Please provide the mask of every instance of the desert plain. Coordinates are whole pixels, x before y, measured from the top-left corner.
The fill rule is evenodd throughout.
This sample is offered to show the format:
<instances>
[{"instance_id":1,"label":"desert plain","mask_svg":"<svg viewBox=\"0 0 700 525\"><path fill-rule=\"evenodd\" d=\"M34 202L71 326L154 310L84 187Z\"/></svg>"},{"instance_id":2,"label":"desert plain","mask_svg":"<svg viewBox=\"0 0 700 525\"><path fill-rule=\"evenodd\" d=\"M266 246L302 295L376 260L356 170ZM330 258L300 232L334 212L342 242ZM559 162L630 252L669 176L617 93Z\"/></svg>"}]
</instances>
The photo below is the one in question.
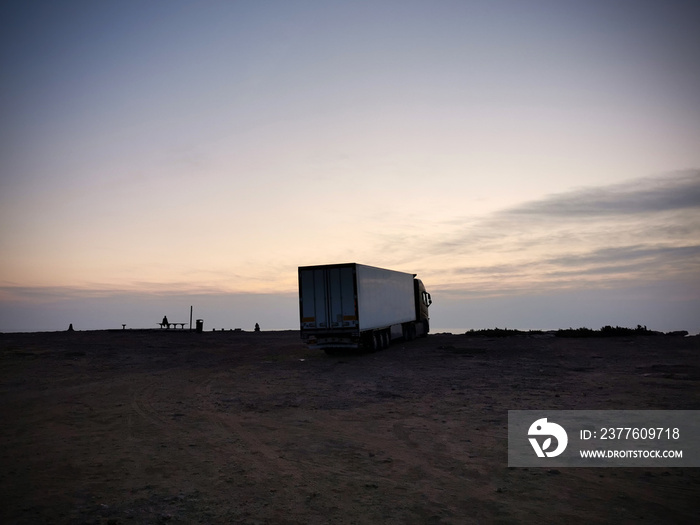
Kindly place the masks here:
<instances>
[{"instance_id":1,"label":"desert plain","mask_svg":"<svg viewBox=\"0 0 700 525\"><path fill-rule=\"evenodd\" d=\"M700 470L691 468L509 468L507 464L507 412L516 409L700 409L700 337L650 336L578 339L541 334L499 338L444 334L396 344L378 353L331 355L303 346L297 331L196 333L179 330L117 330L102 331L0 334L0 443L0 522L6 524L190 524L323 524L604 523L697 523L700 506Z\"/></svg>"}]
</instances>

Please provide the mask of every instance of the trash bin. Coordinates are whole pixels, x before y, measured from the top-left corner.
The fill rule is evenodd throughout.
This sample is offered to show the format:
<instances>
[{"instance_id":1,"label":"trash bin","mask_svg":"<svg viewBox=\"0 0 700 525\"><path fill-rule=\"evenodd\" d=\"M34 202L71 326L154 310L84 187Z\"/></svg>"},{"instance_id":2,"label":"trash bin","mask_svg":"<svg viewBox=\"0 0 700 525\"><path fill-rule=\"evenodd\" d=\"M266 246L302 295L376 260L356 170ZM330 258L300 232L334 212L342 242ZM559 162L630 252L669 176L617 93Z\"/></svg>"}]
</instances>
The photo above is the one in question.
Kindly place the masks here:
<instances>
[{"instance_id":1,"label":"trash bin","mask_svg":"<svg viewBox=\"0 0 700 525\"><path fill-rule=\"evenodd\" d=\"M196 322L196 332L198 333L202 333L203 331L203 319L197 319Z\"/></svg>"}]
</instances>

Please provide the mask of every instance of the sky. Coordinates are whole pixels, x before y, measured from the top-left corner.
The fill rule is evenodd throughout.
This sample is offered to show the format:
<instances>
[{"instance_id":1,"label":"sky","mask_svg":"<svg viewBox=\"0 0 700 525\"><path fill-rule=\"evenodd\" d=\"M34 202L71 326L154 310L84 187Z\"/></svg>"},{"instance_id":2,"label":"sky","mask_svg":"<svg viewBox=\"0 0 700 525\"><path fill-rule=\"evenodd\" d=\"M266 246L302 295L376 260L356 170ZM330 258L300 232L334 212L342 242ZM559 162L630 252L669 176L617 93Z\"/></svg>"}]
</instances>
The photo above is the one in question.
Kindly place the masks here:
<instances>
[{"instance_id":1,"label":"sky","mask_svg":"<svg viewBox=\"0 0 700 525\"><path fill-rule=\"evenodd\" d=\"M155 327L164 314L172 321L189 321L190 305L208 328L298 329L297 266L351 261L418 274L433 296L432 330L502 327L525 329L646 325L649 329L700 332L700 3L670 0L510 1L134 1L65 1L2 2L0 19L0 332L86 329Z\"/></svg>"}]
</instances>

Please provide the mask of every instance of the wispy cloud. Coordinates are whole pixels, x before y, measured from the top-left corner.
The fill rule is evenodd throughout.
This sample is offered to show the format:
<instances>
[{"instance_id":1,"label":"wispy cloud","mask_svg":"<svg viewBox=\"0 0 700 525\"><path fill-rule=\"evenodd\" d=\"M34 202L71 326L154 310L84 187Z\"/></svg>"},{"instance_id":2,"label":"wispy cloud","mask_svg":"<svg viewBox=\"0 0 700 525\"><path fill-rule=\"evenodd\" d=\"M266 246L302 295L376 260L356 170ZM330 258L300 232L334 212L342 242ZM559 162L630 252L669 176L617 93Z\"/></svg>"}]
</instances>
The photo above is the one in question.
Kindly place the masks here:
<instances>
[{"instance_id":1,"label":"wispy cloud","mask_svg":"<svg viewBox=\"0 0 700 525\"><path fill-rule=\"evenodd\" d=\"M502 210L484 217L450 221L448 232L433 240L423 239L421 250L428 254L420 263L424 271L431 274L438 288L478 291L485 293L506 293L570 287L611 287L624 283L670 279L700 283L700 170L690 170L653 177L647 177L605 187L585 188L557 194Z\"/></svg>"},{"instance_id":2,"label":"wispy cloud","mask_svg":"<svg viewBox=\"0 0 700 525\"><path fill-rule=\"evenodd\" d=\"M643 214L691 209L700 210L700 170L689 170L656 177L649 177L600 188L585 188L575 191L552 195L544 199L524 204L504 211L503 215L517 217L529 215L569 220L576 220L582 218L604 218L624 215Z\"/></svg>"},{"instance_id":3,"label":"wispy cloud","mask_svg":"<svg viewBox=\"0 0 700 525\"><path fill-rule=\"evenodd\" d=\"M608 247L602 248L578 255L566 255L548 260L549 265L572 266L593 265L597 267L615 264L622 260L640 262L674 260L695 260L700 254L700 245L675 247L638 245L640 246Z\"/></svg>"}]
</instances>

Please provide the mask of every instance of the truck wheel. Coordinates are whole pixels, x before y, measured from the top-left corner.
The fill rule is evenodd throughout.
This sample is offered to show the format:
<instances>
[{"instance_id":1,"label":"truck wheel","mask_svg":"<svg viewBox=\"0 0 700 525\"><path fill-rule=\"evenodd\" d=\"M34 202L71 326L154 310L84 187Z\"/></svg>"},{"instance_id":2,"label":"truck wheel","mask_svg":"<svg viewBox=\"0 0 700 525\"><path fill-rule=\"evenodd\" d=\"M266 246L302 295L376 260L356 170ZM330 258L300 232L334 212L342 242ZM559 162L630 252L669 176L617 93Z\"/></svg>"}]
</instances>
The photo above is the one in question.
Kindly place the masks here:
<instances>
[{"instance_id":1,"label":"truck wheel","mask_svg":"<svg viewBox=\"0 0 700 525\"><path fill-rule=\"evenodd\" d=\"M385 349L389 347L390 343L390 336L388 332L387 331L383 331L382 333L381 331L381 340L382 346L381 344L382 349Z\"/></svg>"},{"instance_id":2,"label":"truck wheel","mask_svg":"<svg viewBox=\"0 0 700 525\"><path fill-rule=\"evenodd\" d=\"M424 320L422 323L423 332L422 333L420 337L422 337L424 338L428 336L429 330L429 322L428 320Z\"/></svg>"},{"instance_id":3,"label":"truck wheel","mask_svg":"<svg viewBox=\"0 0 700 525\"><path fill-rule=\"evenodd\" d=\"M376 332L372 334L372 342L371 351L374 352L381 350L382 346L382 341L380 332Z\"/></svg>"},{"instance_id":4,"label":"truck wheel","mask_svg":"<svg viewBox=\"0 0 700 525\"><path fill-rule=\"evenodd\" d=\"M414 339L415 337L415 325L414 323L410 323L405 325L404 330L404 338L406 341L410 341Z\"/></svg>"}]
</instances>

